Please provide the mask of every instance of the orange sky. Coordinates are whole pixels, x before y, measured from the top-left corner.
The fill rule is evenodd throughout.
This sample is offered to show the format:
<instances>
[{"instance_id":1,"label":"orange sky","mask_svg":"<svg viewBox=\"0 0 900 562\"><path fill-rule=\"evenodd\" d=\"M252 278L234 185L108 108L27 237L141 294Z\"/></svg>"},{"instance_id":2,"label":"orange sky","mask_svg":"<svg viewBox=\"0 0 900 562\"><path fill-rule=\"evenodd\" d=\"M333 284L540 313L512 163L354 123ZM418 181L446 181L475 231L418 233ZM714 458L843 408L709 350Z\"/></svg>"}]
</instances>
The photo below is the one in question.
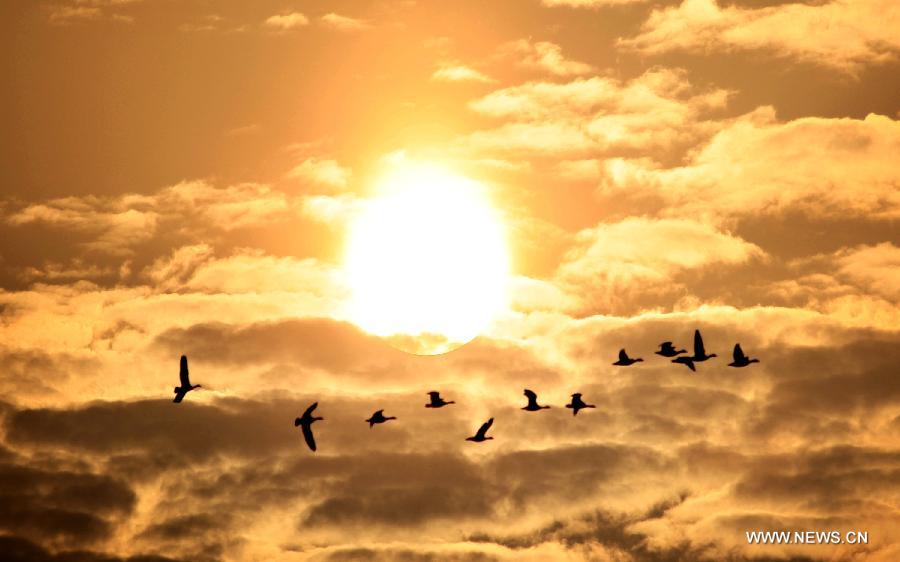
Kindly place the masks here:
<instances>
[{"instance_id":1,"label":"orange sky","mask_svg":"<svg viewBox=\"0 0 900 562\"><path fill-rule=\"evenodd\" d=\"M900 8L894 0L843 0L806 3L612 0L373 1L269 0L47 0L2 3L0 194L0 551L20 553L16 560L121 559L216 561L474 560L891 562L900 555L900 190ZM348 321L341 259L349 224L373 194L384 167L399 156L439 164L484 186L507 227L513 273L509 305L475 341L443 356L405 355ZM745 530L869 530L868 546L748 546ZM661 340L687 347L697 327L717 357L691 372L652 354ZM318 399L317 453L311 454L290 421ZM182 352L203 389L170 403ZM726 368L735 342L762 362L740 370ZM522 413L522 388L533 388L551 410ZM463 440L492 415L494 441L474 445ZM598 407L573 417L563 406L574 391ZM434 387L458 403L436 412L422 407ZM362 420L381 407L399 420L370 430ZM646 361L623 370L611 365L622 346Z\"/></svg>"}]
</instances>

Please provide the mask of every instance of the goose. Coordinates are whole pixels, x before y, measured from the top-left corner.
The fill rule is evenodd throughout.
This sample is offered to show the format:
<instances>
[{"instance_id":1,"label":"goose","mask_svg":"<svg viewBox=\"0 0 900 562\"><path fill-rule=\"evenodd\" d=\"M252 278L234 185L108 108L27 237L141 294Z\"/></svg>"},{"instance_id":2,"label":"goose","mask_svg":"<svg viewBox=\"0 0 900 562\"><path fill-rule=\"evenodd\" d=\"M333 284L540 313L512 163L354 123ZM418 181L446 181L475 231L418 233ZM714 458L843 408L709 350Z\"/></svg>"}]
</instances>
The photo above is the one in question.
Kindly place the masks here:
<instances>
[{"instance_id":1,"label":"goose","mask_svg":"<svg viewBox=\"0 0 900 562\"><path fill-rule=\"evenodd\" d=\"M716 354L707 354L705 350L702 338L699 330L695 330L694 341L694 352L691 358L693 362L701 362L717 356Z\"/></svg>"},{"instance_id":2,"label":"goose","mask_svg":"<svg viewBox=\"0 0 900 562\"><path fill-rule=\"evenodd\" d=\"M318 403L316 402L309 406L301 417L296 418L294 422L295 427L300 426L305 440L310 449L314 452L316 451L316 444L311 429L311 425L316 421L318 421L325 419L321 417L315 417L311 414L317 407Z\"/></svg>"},{"instance_id":3,"label":"goose","mask_svg":"<svg viewBox=\"0 0 900 562\"><path fill-rule=\"evenodd\" d=\"M396 420L397 418L392 416L388 417L384 416L383 409L375 412L370 418L365 420L370 425L370 429L376 424L384 423L389 420Z\"/></svg>"},{"instance_id":4,"label":"goose","mask_svg":"<svg viewBox=\"0 0 900 562\"><path fill-rule=\"evenodd\" d=\"M187 357L183 354L180 359L180 386L174 388L175 397L173 401L175 403L180 403L188 392L194 389L202 387L199 385L193 385L190 383Z\"/></svg>"},{"instance_id":5,"label":"goose","mask_svg":"<svg viewBox=\"0 0 900 562\"><path fill-rule=\"evenodd\" d=\"M680 356L672 360L673 363L683 364L693 371L696 371L694 364L693 358L688 356Z\"/></svg>"},{"instance_id":6,"label":"goose","mask_svg":"<svg viewBox=\"0 0 900 562\"><path fill-rule=\"evenodd\" d=\"M660 349L654 353L664 357L674 357L687 351L683 349L678 350L673 346L672 342L667 341L663 342L659 345Z\"/></svg>"},{"instance_id":7,"label":"goose","mask_svg":"<svg viewBox=\"0 0 900 562\"><path fill-rule=\"evenodd\" d=\"M749 366L752 363L757 363L760 361L755 358L752 359L747 357L744 353L739 343L735 345L733 352L733 362L728 364L728 366L737 368Z\"/></svg>"},{"instance_id":8,"label":"goose","mask_svg":"<svg viewBox=\"0 0 900 562\"><path fill-rule=\"evenodd\" d=\"M528 404L521 409L528 411L538 411L542 409L547 409L551 407L544 405L545 406L538 405L537 400L537 395L532 391L528 389L525 389L523 394L528 398Z\"/></svg>"},{"instance_id":9,"label":"goose","mask_svg":"<svg viewBox=\"0 0 900 562\"><path fill-rule=\"evenodd\" d=\"M430 397L430 403L425 405L426 408L440 408L449 404L454 404L454 401L445 401L440 395L439 391L431 391L427 393Z\"/></svg>"},{"instance_id":10,"label":"goose","mask_svg":"<svg viewBox=\"0 0 900 562\"><path fill-rule=\"evenodd\" d=\"M630 358L626 352L624 348L619 351L618 360L612 364L614 365L621 366L628 366L633 364L644 360L641 358Z\"/></svg>"},{"instance_id":11,"label":"goose","mask_svg":"<svg viewBox=\"0 0 900 562\"><path fill-rule=\"evenodd\" d=\"M591 404L587 404L583 402L582 398L582 393L575 393L571 395L571 403L564 407L573 409L573 416L577 415L578 411L585 408L595 408L596 406Z\"/></svg>"},{"instance_id":12,"label":"goose","mask_svg":"<svg viewBox=\"0 0 900 562\"><path fill-rule=\"evenodd\" d=\"M482 441L493 439L493 437L487 437L486 434L492 425L494 420L492 417L488 421L482 424L474 436L468 437L467 436L466 440L476 442L484 442Z\"/></svg>"}]
</instances>

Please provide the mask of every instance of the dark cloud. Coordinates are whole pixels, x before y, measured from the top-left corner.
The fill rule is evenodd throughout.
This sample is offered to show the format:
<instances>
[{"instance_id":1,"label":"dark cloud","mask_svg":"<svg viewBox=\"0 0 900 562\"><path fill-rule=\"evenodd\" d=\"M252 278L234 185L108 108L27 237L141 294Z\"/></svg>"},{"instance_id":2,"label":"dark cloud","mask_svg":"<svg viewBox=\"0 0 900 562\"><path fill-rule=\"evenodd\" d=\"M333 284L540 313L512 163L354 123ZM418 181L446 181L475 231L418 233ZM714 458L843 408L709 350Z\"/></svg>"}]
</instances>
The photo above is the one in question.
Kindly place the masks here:
<instances>
[{"instance_id":1,"label":"dark cloud","mask_svg":"<svg viewBox=\"0 0 900 562\"><path fill-rule=\"evenodd\" d=\"M0 527L8 532L39 538L45 543L68 545L88 544L110 537L113 531L112 519L130 515L138 499L132 489L124 482L105 475L86 473L77 473L64 470L52 471L20 464L2 464L0 468Z\"/></svg>"},{"instance_id":2,"label":"dark cloud","mask_svg":"<svg viewBox=\"0 0 900 562\"><path fill-rule=\"evenodd\" d=\"M486 480L478 466L462 457L451 455L382 455L369 455L354 464L349 474L329 487L327 499L313 505L303 519L303 525L332 525L345 527L361 524L367 527L373 525L402 526L419 525L434 519L447 518L484 518L490 516L499 491Z\"/></svg>"},{"instance_id":3,"label":"dark cloud","mask_svg":"<svg viewBox=\"0 0 900 562\"><path fill-rule=\"evenodd\" d=\"M176 559L155 555L139 555L123 558L98 552L84 551L64 551L53 553L39 544L18 536L5 536L0 536L0 550L3 554L4 562L180 562Z\"/></svg>"},{"instance_id":4,"label":"dark cloud","mask_svg":"<svg viewBox=\"0 0 900 562\"><path fill-rule=\"evenodd\" d=\"M321 558L316 559L325 562L435 562L491 562L499 559L494 556L479 552L425 552L411 549L393 548L376 549L372 548L341 548L333 551Z\"/></svg>"}]
</instances>

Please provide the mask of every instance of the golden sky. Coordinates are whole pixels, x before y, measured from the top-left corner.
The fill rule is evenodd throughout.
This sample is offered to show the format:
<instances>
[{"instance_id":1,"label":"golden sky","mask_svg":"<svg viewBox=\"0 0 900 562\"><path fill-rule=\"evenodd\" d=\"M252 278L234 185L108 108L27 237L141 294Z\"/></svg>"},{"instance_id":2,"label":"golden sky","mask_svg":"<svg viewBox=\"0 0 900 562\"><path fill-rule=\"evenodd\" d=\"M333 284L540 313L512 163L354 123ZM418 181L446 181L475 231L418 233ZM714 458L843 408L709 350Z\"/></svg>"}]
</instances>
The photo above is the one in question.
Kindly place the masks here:
<instances>
[{"instance_id":1,"label":"golden sky","mask_svg":"<svg viewBox=\"0 0 900 562\"><path fill-rule=\"evenodd\" d=\"M11 0L0 5L0 175L0 549L19 560L300 561L894 562L900 558L900 6L895 0L756 1L646 0ZM430 295L447 295L441 314L473 315L498 305L476 339L444 355L412 355L391 347L353 307L361 279L348 279L347 248L354 228L395 177L421 165L444 171L434 176L477 186L485 214L483 229L447 205L410 208L426 229L443 224L440 252L427 236L371 237L362 254L411 243L400 265L436 272L491 247L491 224L502 229L509 275L502 300L480 282L465 286L465 307L456 306L455 267L434 276ZM745 530L869 531L869 545L748 545ZM662 340L687 348L697 328L716 357L692 372L652 354ZM316 400L318 452L309 452L292 420ZM181 353L190 357L192 382L204 385L178 405L171 403ZM742 370L726 367L736 342L760 362ZM575 391L597 406L574 417L563 406ZM550 410L524 413L523 388L534 389ZM490 416L496 419L488 443L464 441ZM370 430L363 420L381 407L399 419ZM611 366L622 346L645 361L627 369ZM435 388L457 404L433 411L422 407ZM396 309L395 322L427 300Z\"/></svg>"}]
</instances>

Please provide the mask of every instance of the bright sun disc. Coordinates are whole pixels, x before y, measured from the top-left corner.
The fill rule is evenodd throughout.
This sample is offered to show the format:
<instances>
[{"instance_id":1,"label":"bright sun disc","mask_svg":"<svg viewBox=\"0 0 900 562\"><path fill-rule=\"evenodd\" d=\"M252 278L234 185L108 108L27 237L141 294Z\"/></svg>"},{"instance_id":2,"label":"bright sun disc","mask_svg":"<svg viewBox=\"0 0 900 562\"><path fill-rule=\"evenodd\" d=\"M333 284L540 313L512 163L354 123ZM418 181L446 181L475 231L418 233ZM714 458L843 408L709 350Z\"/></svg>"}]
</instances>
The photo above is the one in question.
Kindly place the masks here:
<instances>
[{"instance_id":1,"label":"bright sun disc","mask_svg":"<svg viewBox=\"0 0 900 562\"><path fill-rule=\"evenodd\" d=\"M408 166L385 177L380 195L370 201L351 226L346 253L346 267L352 294L350 315L353 321L368 332L385 337L395 346L409 352L423 354L444 353L462 345L477 336L506 303L506 287L509 265L502 223L486 199L482 185L431 166Z\"/></svg>"}]
</instances>

